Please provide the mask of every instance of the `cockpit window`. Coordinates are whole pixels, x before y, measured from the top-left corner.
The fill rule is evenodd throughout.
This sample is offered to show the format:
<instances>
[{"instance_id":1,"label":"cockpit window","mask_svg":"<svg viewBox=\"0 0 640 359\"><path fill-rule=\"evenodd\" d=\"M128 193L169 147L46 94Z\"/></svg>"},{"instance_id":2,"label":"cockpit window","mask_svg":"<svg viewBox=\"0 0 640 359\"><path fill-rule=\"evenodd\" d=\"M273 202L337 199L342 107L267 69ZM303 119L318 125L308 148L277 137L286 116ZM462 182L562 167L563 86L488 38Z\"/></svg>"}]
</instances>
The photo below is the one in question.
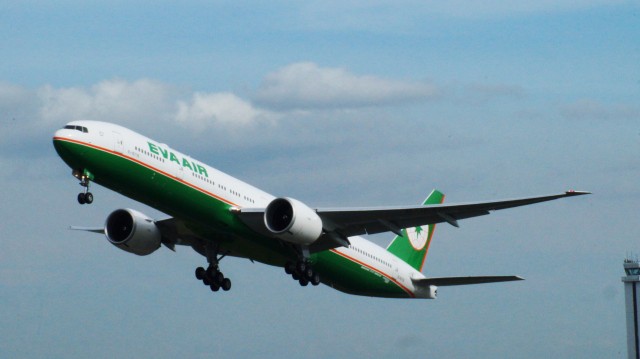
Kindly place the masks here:
<instances>
[{"instance_id":1,"label":"cockpit window","mask_svg":"<svg viewBox=\"0 0 640 359\"><path fill-rule=\"evenodd\" d=\"M65 125L64 128L67 129L77 130L84 133L88 133L88 129L87 128L83 126L69 125Z\"/></svg>"}]
</instances>

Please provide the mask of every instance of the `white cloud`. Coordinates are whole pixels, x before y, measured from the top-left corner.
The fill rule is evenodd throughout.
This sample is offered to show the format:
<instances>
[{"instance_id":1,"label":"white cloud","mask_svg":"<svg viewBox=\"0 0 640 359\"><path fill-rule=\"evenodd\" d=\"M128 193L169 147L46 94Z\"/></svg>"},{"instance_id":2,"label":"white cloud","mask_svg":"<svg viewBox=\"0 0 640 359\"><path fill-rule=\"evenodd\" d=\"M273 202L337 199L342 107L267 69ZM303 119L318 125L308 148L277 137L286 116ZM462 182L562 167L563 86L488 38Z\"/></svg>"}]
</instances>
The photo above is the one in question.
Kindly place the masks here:
<instances>
[{"instance_id":1,"label":"white cloud","mask_svg":"<svg viewBox=\"0 0 640 359\"><path fill-rule=\"evenodd\" d=\"M65 88L55 88L49 85L43 86L36 92L41 101L40 114L41 120L48 123L55 122L63 123L73 120L131 121L142 121L166 117L173 107L170 100L171 90L169 86L153 80L143 79L130 82L118 79L102 81L88 89L79 87Z\"/></svg>"},{"instance_id":2,"label":"white cloud","mask_svg":"<svg viewBox=\"0 0 640 359\"><path fill-rule=\"evenodd\" d=\"M369 75L355 75L342 68L323 68L312 62L303 62L289 65L267 75L255 96L257 102L266 106L282 109L350 108L373 106L388 105L427 100L435 97L436 91L435 86L422 82L407 82L395 80L385 79Z\"/></svg>"},{"instance_id":3,"label":"white cloud","mask_svg":"<svg viewBox=\"0 0 640 359\"><path fill-rule=\"evenodd\" d=\"M246 126L261 120L271 120L277 118L276 114L256 108L249 102L244 100L232 93L225 92L221 93L194 93L190 101L178 101L178 110L175 118L179 122L196 129L202 129L212 125L241 126Z\"/></svg>"}]
</instances>

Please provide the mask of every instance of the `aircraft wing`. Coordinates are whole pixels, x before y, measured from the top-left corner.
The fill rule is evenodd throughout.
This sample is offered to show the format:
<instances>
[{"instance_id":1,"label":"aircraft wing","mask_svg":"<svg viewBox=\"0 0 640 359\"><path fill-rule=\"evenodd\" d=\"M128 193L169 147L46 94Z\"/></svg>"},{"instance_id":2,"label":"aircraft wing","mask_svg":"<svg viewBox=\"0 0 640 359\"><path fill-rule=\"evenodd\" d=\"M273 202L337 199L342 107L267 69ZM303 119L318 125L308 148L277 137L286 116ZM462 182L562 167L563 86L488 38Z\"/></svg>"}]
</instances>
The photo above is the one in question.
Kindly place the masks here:
<instances>
[{"instance_id":1,"label":"aircraft wing","mask_svg":"<svg viewBox=\"0 0 640 359\"><path fill-rule=\"evenodd\" d=\"M401 229L446 222L458 228L458 220L479 216L486 215L493 211L521 206L568 197L589 194L589 192L569 191L564 193L551 195L484 202L453 204L428 205L401 207L372 208L334 209L317 209L317 214L326 222L324 230L329 231L335 231L347 237L365 234L372 234L391 231L399 235Z\"/></svg>"},{"instance_id":2,"label":"aircraft wing","mask_svg":"<svg viewBox=\"0 0 640 359\"><path fill-rule=\"evenodd\" d=\"M413 279L411 280L418 286L426 287L433 285L438 287L443 286L452 286L476 284L494 283L498 282L515 281L523 280L525 279L518 276L471 276L467 277L445 277L435 278Z\"/></svg>"},{"instance_id":3,"label":"aircraft wing","mask_svg":"<svg viewBox=\"0 0 640 359\"><path fill-rule=\"evenodd\" d=\"M155 221L154 222L160 230L162 236L161 243L173 251L175 251L175 244L187 245L191 245L194 238L198 239L202 239L205 237L198 237L192 232L187 233L184 229L185 225L183 221L173 218L169 218ZM105 235L105 227L95 227L71 226L68 229L73 230L90 232Z\"/></svg>"},{"instance_id":4,"label":"aircraft wing","mask_svg":"<svg viewBox=\"0 0 640 359\"><path fill-rule=\"evenodd\" d=\"M516 207L568 197L589 194L589 192L575 191L569 191L559 194L485 202L394 207L350 208L331 209L319 208L314 211L321 217L325 233L309 248L314 252L349 245L348 237L366 234L389 232L402 236L401 229L446 222L458 228L458 220L489 214L492 211ZM247 225L260 233L271 236L264 224L264 208L234 208L234 213Z\"/></svg>"}]
</instances>

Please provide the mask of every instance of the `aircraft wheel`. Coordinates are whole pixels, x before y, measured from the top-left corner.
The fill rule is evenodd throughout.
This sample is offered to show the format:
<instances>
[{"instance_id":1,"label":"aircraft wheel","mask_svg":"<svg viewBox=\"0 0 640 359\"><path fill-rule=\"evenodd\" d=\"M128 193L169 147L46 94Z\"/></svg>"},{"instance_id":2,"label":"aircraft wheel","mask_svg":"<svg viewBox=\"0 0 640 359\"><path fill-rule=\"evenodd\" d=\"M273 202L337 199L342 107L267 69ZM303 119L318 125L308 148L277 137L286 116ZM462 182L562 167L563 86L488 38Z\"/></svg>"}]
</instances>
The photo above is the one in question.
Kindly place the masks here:
<instances>
[{"instance_id":1,"label":"aircraft wheel","mask_svg":"<svg viewBox=\"0 0 640 359\"><path fill-rule=\"evenodd\" d=\"M221 286L225 279L224 274L218 271L213 276L213 282Z\"/></svg>"},{"instance_id":2,"label":"aircraft wheel","mask_svg":"<svg viewBox=\"0 0 640 359\"><path fill-rule=\"evenodd\" d=\"M311 280L315 274L314 271L312 267L308 266L305 270L304 272L304 276L307 280Z\"/></svg>"},{"instance_id":3,"label":"aircraft wheel","mask_svg":"<svg viewBox=\"0 0 640 359\"><path fill-rule=\"evenodd\" d=\"M195 271L195 275L198 280L202 280L205 278L206 272L204 268L202 267L197 267Z\"/></svg>"},{"instance_id":4,"label":"aircraft wheel","mask_svg":"<svg viewBox=\"0 0 640 359\"><path fill-rule=\"evenodd\" d=\"M300 281L299 282L301 286L307 286L309 282L306 278L302 278L298 280Z\"/></svg>"},{"instance_id":5,"label":"aircraft wheel","mask_svg":"<svg viewBox=\"0 0 640 359\"><path fill-rule=\"evenodd\" d=\"M287 262L284 267L286 273L290 275L295 271L295 264L291 262Z\"/></svg>"},{"instance_id":6,"label":"aircraft wheel","mask_svg":"<svg viewBox=\"0 0 640 359\"><path fill-rule=\"evenodd\" d=\"M314 273L314 274L311 280L312 285L316 286L320 284L320 277L318 273Z\"/></svg>"},{"instance_id":7,"label":"aircraft wheel","mask_svg":"<svg viewBox=\"0 0 640 359\"><path fill-rule=\"evenodd\" d=\"M205 275L202 280L202 281L205 286L207 286L211 285L211 282L208 276Z\"/></svg>"},{"instance_id":8,"label":"aircraft wheel","mask_svg":"<svg viewBox=\"0 0 640 359\"><path fill-rule=\"evenodd\" d=\"M86 204L91 204L93 201L93 196L91 192L87 192L84 197L85 197L85 200Z\"/></svg>"},{"instance_id":9,"label":"aircraft wheel","mask_svg":"<svg viewBox=\"0 0 640 359\"><path fill-rule=\"evenodd\" d=\"M229 278L224 278L222 282L221 287L224 291L229 291L231 288L231 282Z\"/></svg>"},{"instance_id":10,"label":"aircraft wheel","mask_svg":"<svg viewBox=\"0 0 640 359\"><path fill-rule=\"evenodd\" d=\"M82 205L86 203L85 194L83 193L79 193L77 197L78 202Z\"/></svg>"},{"instance_id":11,"label":"aircraft wheel","mask_svg":"<svg viewBox=\"0 0 640 359\"><path fill-rule=\"evenodd\" d=\"M220 289L220 285L219 285L216 283L211 283L210 286L211 291L216 292Z\"/></svg>"},{"instance_id":12,"label":"aircraft wheel","mask_svg":"<svg viewBox=\"0 0 640 359\"><path fill-rule=\"evenodd\" d=\"M299 277L298 272L294 272L293 271L292 276L294 280L298 280L300 279L300 275Z\"/></svg>"},{"instance_id":13,"label":"aircraft wheel","mask_svg":"<svg viewBox=\"0 0 640 359\"><path fill-rule=\"evenodd\" d=\"M300 261L296 263L296 268L299 274L300 273L304 273L304 272L306 268L305 262L301 261Z\"/></svg>"}]
</instances>

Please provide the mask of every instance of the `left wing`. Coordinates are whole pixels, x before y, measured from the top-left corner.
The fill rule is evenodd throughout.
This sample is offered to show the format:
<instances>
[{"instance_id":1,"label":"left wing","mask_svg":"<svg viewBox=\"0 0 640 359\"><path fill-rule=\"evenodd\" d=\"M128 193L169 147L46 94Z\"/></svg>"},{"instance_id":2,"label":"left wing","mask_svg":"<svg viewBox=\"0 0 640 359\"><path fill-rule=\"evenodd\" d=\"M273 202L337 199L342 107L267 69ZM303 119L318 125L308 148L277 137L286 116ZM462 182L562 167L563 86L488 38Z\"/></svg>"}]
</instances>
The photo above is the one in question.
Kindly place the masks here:
<instances>
[{"instance_id":1,"label":"left wing","mask_svg":"<svg viewBox=\"0 0 640 359\"><path fill-rule=\"evenodd\" d=\"M174 218L168 218L166 219L153 221L160 231L161 235L161 243L173 251L175 251L175 245L189 245L191 246L198 241L205 240L206 237L198 234L194 231L188 228L188 224L184 221ZM95 227L69 226L70 230L84 231L106 235L105 231L105 227Z\"/></svg>"}]
</instances>

